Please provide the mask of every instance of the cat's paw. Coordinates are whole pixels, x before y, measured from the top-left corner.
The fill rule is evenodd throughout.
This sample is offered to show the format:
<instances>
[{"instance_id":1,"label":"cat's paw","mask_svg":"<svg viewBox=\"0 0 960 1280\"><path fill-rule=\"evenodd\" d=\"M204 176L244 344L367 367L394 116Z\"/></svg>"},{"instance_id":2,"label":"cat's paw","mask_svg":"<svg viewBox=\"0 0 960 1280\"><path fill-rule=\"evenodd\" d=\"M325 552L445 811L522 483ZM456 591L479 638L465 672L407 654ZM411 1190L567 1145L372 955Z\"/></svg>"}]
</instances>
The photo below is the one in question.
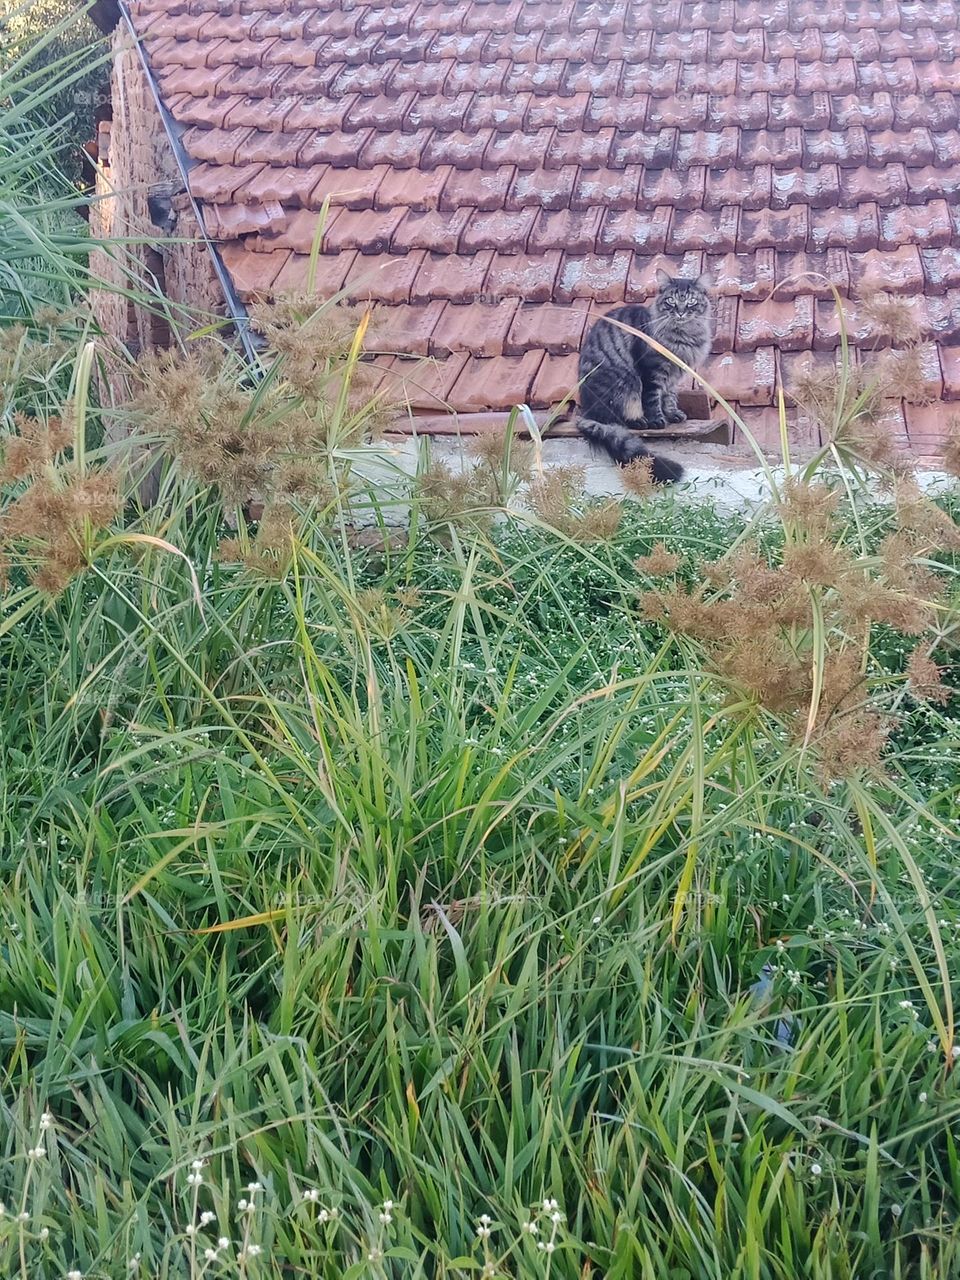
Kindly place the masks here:
<instances>
[{"instance_id":1,"label":"cat's paw","mask_svg":"<svg viewBox=\"0 0 960 1280\"><path fill-rule=\"evenodd\" d=\"M649 416L645 420L645 426L649 429L660 429L666 426L668 421L662 412Z\"/></svg>"},{"instance_id":2,"label":"cat's paw","mask_svg":"<svg viewBox=\"0 0 960 1280\"><path fill-rule=\"evenodd\" d=\"M688 421L688 415L678 407L677 409L666 412L666 421L671 424L679 424Z\"/></svg>"}]
</instances>

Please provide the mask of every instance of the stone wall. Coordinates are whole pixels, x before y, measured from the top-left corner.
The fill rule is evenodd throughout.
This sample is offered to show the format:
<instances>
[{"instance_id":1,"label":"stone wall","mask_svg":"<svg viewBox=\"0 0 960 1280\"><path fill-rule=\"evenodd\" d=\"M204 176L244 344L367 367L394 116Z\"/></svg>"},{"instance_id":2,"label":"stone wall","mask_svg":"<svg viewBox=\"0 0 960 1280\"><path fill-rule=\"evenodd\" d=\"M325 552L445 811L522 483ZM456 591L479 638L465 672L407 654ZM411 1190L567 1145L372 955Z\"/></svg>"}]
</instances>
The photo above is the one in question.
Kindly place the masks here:
<instances>
[{"instance_id":1,"label":"stone wall","mask_svg":"<svg viewBox=\"0 0 960 1280\"><path fill-rule=\"evenodd\" d=\"M206 324L225 309L209 251L198 227L138 53L123 23L113 34L114 58L111 85L112 119L101 123L98 135L96 197L90 213L91 236L111 242L108 249L96 249L91 256L91 271L103 287L93 289L92 304L95 316L106 333L135 352L169 344L171 322L186 330ZM121 290L150 295L154 305L135 304Z\"/></svg>"}]
</instances>

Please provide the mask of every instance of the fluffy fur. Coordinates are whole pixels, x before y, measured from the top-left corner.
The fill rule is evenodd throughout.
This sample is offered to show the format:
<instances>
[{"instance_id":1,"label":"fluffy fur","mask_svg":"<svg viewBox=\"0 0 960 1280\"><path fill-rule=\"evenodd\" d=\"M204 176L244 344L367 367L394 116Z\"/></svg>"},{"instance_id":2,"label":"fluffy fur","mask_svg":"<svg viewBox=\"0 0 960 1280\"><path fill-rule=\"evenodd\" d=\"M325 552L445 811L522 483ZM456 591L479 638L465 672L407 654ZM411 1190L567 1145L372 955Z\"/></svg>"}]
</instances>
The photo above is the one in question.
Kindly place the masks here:
<instances>
[{"instance_id":1,"label":"fluffy fur","mask_svg":"<svg viewBox=\"0 0 960 1280\"><path fill-rule=\"evenodd\" d=\"M651 453L634 433L638 428L653 429L684 421L686 416L678 406L676 390L682 371L636 335L621 326L649 335L694 369L703 360L710 348L713 328L707 280L675 279L658 270L658 292L650 307L635 304L617 308L596 322L588 332L580 354L580 410L577 425L581 434L623 466L637 458L651 456L654 479L661 484L678 481L684 472L678 463Z\"/></svg>"}]
</instances>

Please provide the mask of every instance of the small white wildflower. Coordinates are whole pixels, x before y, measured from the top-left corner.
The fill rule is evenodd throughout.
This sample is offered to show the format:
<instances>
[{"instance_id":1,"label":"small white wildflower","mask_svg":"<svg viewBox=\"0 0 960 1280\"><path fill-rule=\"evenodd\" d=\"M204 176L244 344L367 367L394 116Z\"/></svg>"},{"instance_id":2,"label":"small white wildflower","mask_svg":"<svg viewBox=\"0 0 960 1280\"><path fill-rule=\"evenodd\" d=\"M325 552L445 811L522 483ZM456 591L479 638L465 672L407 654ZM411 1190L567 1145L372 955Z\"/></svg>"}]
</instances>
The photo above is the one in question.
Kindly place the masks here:
<instances>
[{"instance_id":1,"label":"small white wildflower","mask_svg":"<svg viewBox=\"0 0 960 1280\"><path fill-rule=\"evenodd\" d=\"M602 916L599 914L593 917L592 922L595 925L599 925L602 921Z\"/></svg>"},{"instance_id":2,"label":"small white wildflower","mask_svg":"<svg viewBox=\"0 0 960 1280\"><path fill-rule=\"evenodd\" d=\"M955 1059L960 1058L960 1045L954 1045L951 1049L951 1056Z\"/></svg>"},{"instance_id":3,"label":"small white wildflower","mask_svg":"<svg viewBox=\"0 0 960 1280\"><path fill-rule=\"evenodd\" d=\"M480 1225L489 1226L492 1222L492 1218L487 1214L481 1214L478 1220Z\"/></svg>"},{"instance_id":4,"label":"small white wildflower","mask_svg":"<svg viewBox=\"0 0 960 1280\"><path fill-rule=\"evenodd\" d=\"M203 1184L203 1179L202 1174L195 1172L187 1175L187 1185L193 1187L197 1187Z\"/></svg>"},{"instance_id":5,"label":"small white wildflower","mask_svg":"<svg viewBox=\"0 0 960 1280\"><path fill-rule=\"evenodd\" d=\"M379 1261L383 1256L381 1251L378 1247L374 1247L368 1252L367 1257L368 1261L375 1262Z\"/></svg>"},{"instance_id":6,"label":"small white wildflower","mask_svg":"<svg viewBox=\"0 0 960 1280\"><path fill-rule=\"evenodd\" d=\"M43 1227L39 1233L39 1237L41 1241L46 1241L49 1237L49 1228Z\"/></svg>"},{"instance_id":7,"label":"small white wildflower","mask_svg":"<svg viewBox=\"0 0 960 1280\"><path fill-rule=\"evenodd\" d=\"M327 1222L331 1216L330 1212L325 1207L317 1214L317 1220L322 1224Z\"/></svg>"},{"instance_id":8,"label":"small white wildflower","mask_svg":"<svg viewBox=\"0 0 960 1280\"><path fill-rule=\"evenodd\" d=\"M320 1192L315 1188L310 1188L303 1191L303 1200L313 1203L317 1203L320 1198Z\"/></svg>"},{"instance_id":9,"label":"small white wildflower","mask_svg":"<svg viewBox=\"0 0 960 1280\"><path fill-rule=\"evenodd\" d=\"M901 1204L893 1204L891 1207L891 1213L894 1218L899 1218L902 1214L903 1210Z\"/></svg>"},{"instance_id":10,"label":"small white wildflower","mask_svg":"<svg viewBox=\"0 0 960 1280\"><path fill-rule=\"evenodd\" d=\"M522 1227L523 1231L533 1236L537 1235L539 1231L538 1225L534 1222L530 1221L524 1223Z\"/></svg>"},{"instance_id":11,"label":"small white wildflower","mask_svg":"<svg viewBox=\"0 0 960 1280\"><path fill-rule=\"evenodd\" d=\"M192 1161L191 1166L192 1170L196 1172L202 1170L204 1166L204 1162L200 1159L196 1159Z\"/></svg>"},{"instance_id":12,"label":"small white wildflower","mask_svg":"<svg viewBox=\"0 0 960 1280\"><path fill-rule=\"evenodd\" d=\"M136 1270L139 1266L141 1256L138 1251L128 1262L128 1269L132 1271Z\"/></svg>"},{"instance_id":13,"label":"small white wildflower","mask_svg":"<svg viewBox=\"0 0 960 1280\"><path fill-rule=\"evenodd\" d=\"M258 1257L262 1252L262 1247L257 1244L249 1244L245 1252L248 1257Z\"/></svg>"},{"instance_id":14,"label":"small white wildflower","mask_svg":"<svg viewBox=\"0 0 960 1280\"><path fill-rule=\"evenodd\" d=\"M822 1173L822 1166L818 1163L812 1163L810 1169L811 1174L815 1177L819 1177Z\"/></svg>"},{"instance_id":15,"label":"small white wildflower","mask_svg":"<svg viewBox=\"0 0 960 1280\"><path fill-rule=\"evenodd\" d=\"M186 1226L185 1232L188 1237L193 1237L197 1233L198 1229L196 1225L191 1223Z\"/></svg>"},{"instance_id":16,"label":"small white wildflower","mask_svg":"<svg viewBox=\"0 0 960 1280\"><path fill-rule=\"evenodd\" d=\"M237 1207L239 1211L243 1212L247 1210L249 1205L249 1201L244 1198L240 1198L237 1203Z\"/></svg>"},{"instance_id":17,"label":"small white wildflower","mask_svg":"<svg viewBox=\"0 0 960 1280\"><path fill-rule=\"evenodd\" d=\"M550 1212L558 1208L558 1203L555 1199L545 1198L542 1203L543 1210L546 1212Z\"/></svg>"},{"instance_id":18,"label":"small white wildflower","mask_svg":"<svg viewBox=\"0 0 960 1280\"><path fill-rule=\"evenodd\" d=\"M40 1120L40 1127L42 1131L49 1130L53 1124L53 1118L52 1114L45 1110L41 1115Z\"/></svg>"},{"instance_id":19,"label":"small white wildflower","mask_svg":"<svg viewBox=\"0 0 960 1280\"><path fill-rule=\"evenodd\" d=\"M29 1212L24 1210L17 1215L17 1220L24 1223L29 1221L30 1217Z\"/></svg>"},{"instance_id":20,"label":"small white wildflower","mask_svg":"<svg viewBox=\"0 0 960 1280\"><path fill-rule=\"evenodd\" d=\"M390 1199L385 1199L382 1204L382 1209L386 1212L390 1212L394 1206L394 1202Z\"/></svg>"},{"instance_id":21,"label":"small white wildflower","mask_svg":"<svg viewBox=\"0 0 960 1280\"><path fill-rule=\"evenodd\" d=\"M555 1224L560 1224L563 1220L563 1216L561 1213L555 1211L551 1215L550 1221Z\"/></svg>"},{"instance_id":22,"label":"small white wildflower","mask_svg":"<svg viewBox=\"0 0 960 1280\"><path fill-rule=\"evenodd\" d=\"M388 1212L384 1211L379 1214L379 1222L384 1225L389 1225L393 1220L392 1215Z\"/></svg>"},{"instance_id":23,"label":"small white wildflower","mask_svg":"<svg viewBox=\"0 0 960 1280\"><path fill-rule=\"evenodd\" d=\"M226 1237L221 1236L218 1240L218 1249L224 1249L228 1248L230 1244L230 1240Z\"/></svg>"},{"instance_id":24,"label":"small white wildflower","mask_svg":"<svg viewBox=\"0 0 960 1280\"><path fill-rule=\"evenodd\" d=\"M204 1254L205 1259L209 1262L216 1261L218 1258L218 1250L209 1247L205 1249Z\"/></svg>"},{"instance_id":25,"label":"small white wildflower","mask_svg":"<svg viewBox=\"0 0 960 1280\"><path fill-rule=\"evenodd\" d=\"M66 1280L83 1280L82 1273L76 1269L66 1272Z\"/></svg>"},{"instance_id":26,"label":"small white wildflower","mask_svg":"<svg viewBox=\"0 0 960 1280\"><path fill-rule=\"evenodd\" d=\"M928 1094L925 1090L919 1093L919 1099L920 1103L926 1103L928 1099Z\"/></svg>"},{"instance_id":27,"label":"small white wildflower","mask_svg":"<svg viewBox=\"0 0 960 1280\"><path fill-rule=\"evenodd\" d=\"M263 1190L262 1184L258 1181L247 1183L246 1189L249 1193L254 1194Z\"/></svg>"},{"instance_id":28,"label":"small white wildflower","mask_svg":"<svg viewBox=\"0 0 960 1280\"><path fill-rule=\"evenodd\" d=\"M938 1051L939 1045L937 1039L932 1039L928 1041L927 1048L928 1052L934 1053Z\"/></svg>"},{"instance_id":29,"label":"small white wildflower","mask_svg":"<svg viewBox=\"0 0 960 1280\"><path fill-rule=\"evenodd\" d=\"M550 1241L538 1243L538 1249L548 1254L552 1254L555 1250L555 1244L551 1239Z\"/></svg>"},{"instance_id":30,"label":"small white wildflower","mask_svg":"<svg viewBox=\"0 0 960 1280\"><path fill-rule=\"evenodd\" d=\"M38 1159L43 1158L46 1154L46 1149L42 1146L39 1145L28 1150L28 1155L33 1159Z\"/></svg>"},{"instance_id":31,"label":"small white wildflower","mask_svg":"<svg viewBox=\"0 0 960 1280\"><path fill-rule=\"evenodd\" d=\"M496 1265L492 1262L488 1262L484 1264L481 1273L481 1280L492 1280L496 1273Z\"/></svg>"},{"instance_id":32,"label":"small white wildflower","mask_svg":"<svg viewBox=\"0 0 960 1280\"><path fill-rule=\"evenodd\" d=\"M203 1211L200 1216L200 1226L206 1226L214 1220L216 1215L211 1211Z\"/></svg>"},{"instance_id":33,"label":"small white wildflower","mask_svg":"<svg viewBox=\"0 0 960 1280\"><path fill-rule=\"evenodd\" d=\"M912 1011L914 1007L913 1002L907 998L898 1002L898 1007L907 1011Z\"/></svg>"}]
</instances>

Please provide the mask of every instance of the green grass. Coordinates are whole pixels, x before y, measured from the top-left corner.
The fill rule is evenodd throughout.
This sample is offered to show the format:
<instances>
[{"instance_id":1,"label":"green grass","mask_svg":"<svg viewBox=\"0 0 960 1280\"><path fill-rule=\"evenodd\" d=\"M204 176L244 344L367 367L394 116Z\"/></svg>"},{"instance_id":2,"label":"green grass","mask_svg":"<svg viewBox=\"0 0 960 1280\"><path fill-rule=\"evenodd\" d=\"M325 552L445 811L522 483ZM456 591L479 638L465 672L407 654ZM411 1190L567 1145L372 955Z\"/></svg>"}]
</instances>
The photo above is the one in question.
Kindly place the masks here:
<instances>
[{"instance_id":1,"label":"green grass","mask_svg":"<svg viewBox=\"0 0 960 1280\"><path fill-rule=\"evenodd\" d=\"M1 1042L3 1070L0 1271L11 1276L368 1275L494 1275L732 1277L954 1276L960 1267L960 1105L950 1070L951 996L941 981L960 957L956 855L957 701L938 711L907 702L881 778L859 777L827 789L775 717L725 695L688 645L639 618L634 557L664 536L693 563L718 556L742 533L742 521L660 497L631 507L613 541L582 546L518 516L485 533L431 527L415 506L410 543L395 551L354 551L338 522L310 522L288 575L271 582L215 560L221 508L171 472L162 507L127 517L128 532L155 535L186 554L203 588L198 600L185 561L156 545L110 549L50 607L33 607L3 635ZM877 635L874 676L897 697L901 644ZM558 1201L559 1224L540 1208L538 1237L522 1228L545 1198ZM192 1240L185 1230L202 1210L215 1215ZM263 1253L237 1261L246 1231ZM188 1185L194 1159L204 1161L201 1187ZM475 1235L482 1214L493 1219L486 1243ZM220 1234L233 1242L206 1261Z\"/></svg>"},{"instance_id":2,"label":"green grass","mask_svg":"<svg viewBox=\"0 0 960 1280\"><path fill-rule=\"evenodd\" d=\"M934 707L911 698L902 671L915 638L874 625L864 663L871 706L897 719L882 764L827 786L791 724L718 675L708 647L646 619L639 595L653 585L633 564L661 541L683 558L677 579L687 586L748 534L774 566L797 533L768 512L755 524L662 495L627 504L610 538L578 542L589 523L492 512L431 524L427 485L412 494L406 539L358 550L353 523L397 520L397 508L364 496L350 448L367 419L328 387L358 356L326 368L316 410L327 436L312 461L329 468L340 487L306 510L290 555L267 578L217 556L236 511L190 478L185 456L164 459L154 507L140 507L136 486L150 460L121 442L123 425L95 409L96 335L37 316L40 303L72 304L83 285L84 246L59 217L72 203L45 132L52 76L28 56L0 128L0 317L25 321L0 333L3 436L20 410L44 419L72 404L73 455L37 468L53 489L118 464L127 504L117 521L34 528L49 544L80 541L84 569L52 600L30 582L38 543L6 536L15 502L37 479L7 476L0 490L0 541L12 555L0 615L0 1275L26 1280L138 1277L530 1277L663 1280L947 1280L960 1274L960 1102L955 1083L960 697ZM261 460L289 417L304 439L301 407L284 398L282 362L253 396L224 359L202 412L222 430L224 412ZM870 574L893 516L859 494L855 471L837 531ZM947 589L928 635L943 666L956 658L956 557L927 553ZM839 626L819 591L817 624L794 638L821 682ZM859 425L868 396L842 389L836 420ZM175 427L210 466L187 399ZM815 469L858 446L838 431ZM504 460L493 487L503 495L520 483ZM296 332L288 348L313 377Z\"/></svg>"}]
</instances>

